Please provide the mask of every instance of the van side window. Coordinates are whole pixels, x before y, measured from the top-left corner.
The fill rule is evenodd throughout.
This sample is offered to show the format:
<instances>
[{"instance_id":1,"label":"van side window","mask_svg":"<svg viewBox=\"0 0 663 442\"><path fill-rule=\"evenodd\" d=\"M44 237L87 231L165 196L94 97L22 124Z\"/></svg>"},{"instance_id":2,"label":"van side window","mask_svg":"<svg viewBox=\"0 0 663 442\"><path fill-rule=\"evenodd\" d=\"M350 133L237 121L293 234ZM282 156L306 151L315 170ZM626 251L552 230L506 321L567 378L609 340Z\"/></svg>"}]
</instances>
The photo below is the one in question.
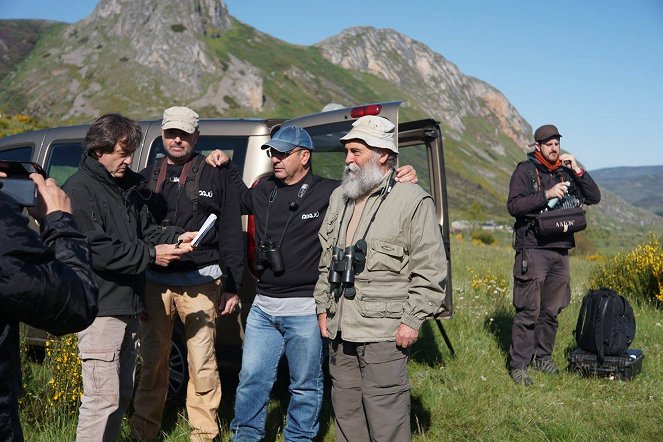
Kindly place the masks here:
<instances>
[{"instance_id":1,"label":"van side window","mask_svg":"<svg viewBox=\"0 0 663 442\"><path fill-rule=\"evenodd\" d=\"M418 182L417 184L430 194L432 194L431 189L430 167L429 148L426 144L418 143L419 144L403 145L399 145L399 156L398 165L412 165L415 169L417 173Z\"/></svg>"},{"instance_id":2,"label":"van side window","mask_svg":"<svg viewBox=\"0 0 663 442\"><path fill-rule=\"evenodd\" d=\"M50 152L45 169L50 177L54 178L58 185L62 185L66 180L78 170L82 154L82 140L78 142L64 142L51 144Z\"/></svg>"},{"instance_id":3,"label":"van side window","mask_svg":"<svg viewBox=\"0 0 663 442\"><path fill-rule=\"evenodd\" d=\"M19 147L13 148L6 150L0 151L0 159L8 161L30 161L32 156L33 146L25 146L23 147Z\"/></svg>"},{"instance_id":4,"label":"van side window","mask_svg":"<svg viewBox=\"0 0 663 442\"><path fill-rule=\"evenodd\" d=\"M248 137L242 136L204 136L200 135L194 150L205 155L216 149L222 149L232 160L239 170L243 170L246 156L246 152L248 144ZM162 138L158 137L153 142L150 149L147 165L149 166L159 158L165 156L165 152L163 145Z\"/></svg>"}]
</instances>

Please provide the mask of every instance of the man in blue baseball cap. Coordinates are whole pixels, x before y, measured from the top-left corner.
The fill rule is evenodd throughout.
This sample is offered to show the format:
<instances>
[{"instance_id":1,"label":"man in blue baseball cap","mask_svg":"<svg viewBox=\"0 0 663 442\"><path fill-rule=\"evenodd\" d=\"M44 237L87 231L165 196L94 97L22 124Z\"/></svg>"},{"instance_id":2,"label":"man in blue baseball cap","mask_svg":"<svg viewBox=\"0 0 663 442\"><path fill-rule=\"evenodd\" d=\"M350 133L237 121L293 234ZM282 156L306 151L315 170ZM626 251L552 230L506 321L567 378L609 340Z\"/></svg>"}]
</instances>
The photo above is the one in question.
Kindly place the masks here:
<instances>
[{"instance_id":1,"label":"man in blue baseball cap","mask_svg":"<svg viewBox=\"0 0 663 442\"><path fill-rule=\"evenodd\" d=\"M242 213L255 215L256 251L253 264L258 278L255 298L248 316L244 340L242 365L235 403L235 415L230 425L234 440L259 440L264 439L268 400L275 380L280 357L285 353L289 365L291 398L288 407L284 436L284 440L312 440L318 431L323 392L323 341L319 330L313 292L318 276L318 263L322 252L318 235L333 190L340 185L339 181L315 176L311 170L311 157L314 146L311 138L305 129L297 126L284 126L262 147L271 160L274 174L250 189L243 184L241 174L222 151L215 151L208 156L208 164L219 166L227 163L238 189ZM416 181L416 174L411 166L399 168L399 180Z\"/></svg>"},{"instance_id":2,"label":"man in blue baseball cap","mask_svg":"<svg viewBox=\"0 0 663 442\"><path fill-rule=\"evenodd\" d=\"M308 133L302 128L295 126L286 126L277 131L269 142L262 146L271 159L274 173L274 176L287 185L297 183L304 177L310 173L310 164L311 152L313 149L313 143Z\"/></svg>"}]
</instances>

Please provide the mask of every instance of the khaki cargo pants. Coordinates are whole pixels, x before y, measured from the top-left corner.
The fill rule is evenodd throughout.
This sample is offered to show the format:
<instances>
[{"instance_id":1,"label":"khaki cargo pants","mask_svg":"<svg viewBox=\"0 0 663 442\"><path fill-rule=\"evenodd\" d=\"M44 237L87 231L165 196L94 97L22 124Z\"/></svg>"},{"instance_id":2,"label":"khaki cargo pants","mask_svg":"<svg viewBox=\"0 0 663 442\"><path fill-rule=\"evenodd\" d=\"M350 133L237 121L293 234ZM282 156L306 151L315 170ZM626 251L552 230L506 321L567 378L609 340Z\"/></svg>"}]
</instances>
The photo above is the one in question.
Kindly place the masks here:
<instances>
[{"instance_id":1,"label":"khaki cargo pants","mask_svg":"<svg viewBox=\"0 0 663 442\"><path fill-rule=\"evenodd\" d=\"M215 352L216 316L220 295L220 279L201 285L181 287L165 286L148 282L146 288L146 302L147 320L142 323L140 352L142 356L139 384L134 397L134 413L130 420L133 436L143 440L152 441L159 435L162 415L168 391L169 359L174 320L176 313L184 324L189 374L186 402L189 423L192 428L191 441L211 440L218 435L217 412L221 398L221 387Z\"/></svg>"},{"instance_id":2,"label":"khaki cargo pants","mask_svg":"<svg viewBox=\"0 0 663 442\"><path fill-rule=\"evenodd\" d=\"M329 343L329 372L332 382L331 398L334 413L336 440L340 442L405 442L410 440L410 387L407 371L407 366L410 350L398 348L394 341L365 343L357 343L334 339Z\"/></svg>"},{"instance_id":3,"label":"khaki cargo pants","mask_svg":"<svg viewBox=\"0 0 663 442\"><path fill-rule=\"evenodd\" d=\"M82 370L83 394L79 411L76 440L95 442L117 441L123 416L132 396L133 390L140 322L136 316L97 317L89 327L78 333L79 348Z\"/></svg>"}]
</instances>

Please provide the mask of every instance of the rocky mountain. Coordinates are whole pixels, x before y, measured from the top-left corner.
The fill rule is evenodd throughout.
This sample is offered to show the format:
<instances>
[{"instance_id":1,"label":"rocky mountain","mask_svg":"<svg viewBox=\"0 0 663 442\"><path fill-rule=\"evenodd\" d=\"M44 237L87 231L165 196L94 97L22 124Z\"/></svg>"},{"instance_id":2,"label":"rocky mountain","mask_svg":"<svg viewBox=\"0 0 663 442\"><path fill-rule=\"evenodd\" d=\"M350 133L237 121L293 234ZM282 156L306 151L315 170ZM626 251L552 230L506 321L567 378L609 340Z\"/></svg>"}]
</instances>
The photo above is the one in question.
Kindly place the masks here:
<instances>
[{"instance_id":1,"label":"rocky mountain","mask_svg":"<svg viewBox=\"0 0 663 442\"><path fill-rule=\"evenodd\" d=\"M444 121L453 132L454 137L459 138L468 129L467 118L478 116L492 120L496 128L502 132L516 144L524 146L528 143L531 127L500 92L483 81L462 74L456 66L423 44L393 30L388 29L380 30L370 27L356 27L344 31L338 35L327 39L317 44L322 51L323 56L333 63L345 68L372 74L399 86L403 90L409 91L421 106L436 115L445 115ZM490 147L499 154L503 154L506 147L498 145Z\"/></svg>"},{"instance_id":2,"label":"rocky mountain","mask_svg":"<svg viewBox=\"0 0 663 442\"><path fill-rule=\"evenodd\" d=\"M368 27L350 28L315 45L322 50L323 56L333 63L345 68L370 74L396 85L411 96L418 106L440 119L444 127L445 144L451 160L450 175L458 184L451 192L453 197L463 199L481 189L479 198L482 206L490 212L504 211L505 198L504 193L515 164L524 158L523 151L531 138L532 129L502 93L485 82L465 75L452 63L423 44L393 30Z\"/></svg>"},{"instance_id":3,"label":"rocky mountain","mask_svg":"<svg viewBox=\"0 0 663 442\"><path fill-rule=\"evenodd\" d=\"M73 121L85 120L109 108L138 111L143 115L157 115L166 101L184 101L200 108L211 106L221 113L227 109L230 100L258 112L262 105L261 75L255 68L233 57L222 63L211 51L207 40L217 38L232 25L223 1L213 0L168 1L136 0L101 0L89 17L72 25L60 26L45 35L23 65L4 83L0 101L12 103L11 107L20 107L27 113L46 119Z\"/></svg>"},{"instance_id":4,"label":"rocky mountain","mask_svg":"<svg viewBox=\"0 0 663 442\"><path fill-rule=\"evenodd\" d=\"M223 0L100 0L92 15L74 24L36 24L23 21L0 21L0 58L8 51L2 52L3 29L18 28L35 36L22 53L12 51L16 63L0 75L0 110L27 114L54 125L87 121L104 112L120 111L135 118L158 118L163 108L175 104L190 105L206 117L256 116L285 117L317 112L327 103L353 104L392 100L406 100L401 113L401 121L430 116L442 122L452 217L465 217L470 207L479 205L488 218L511 222L504 206L509 177L516 163L524 159L532 128L498 90L478 79L466 76L452 63L423 44L393 30L364 27L348 29L313 46L292 45L239 22L230 15ZM660 217L645 214L626 216L633 208L621 200L619 212L610 214L602 203L593 216L608 219L619 215L616 222L661 227Z\"/></svg>"}]
</instances>

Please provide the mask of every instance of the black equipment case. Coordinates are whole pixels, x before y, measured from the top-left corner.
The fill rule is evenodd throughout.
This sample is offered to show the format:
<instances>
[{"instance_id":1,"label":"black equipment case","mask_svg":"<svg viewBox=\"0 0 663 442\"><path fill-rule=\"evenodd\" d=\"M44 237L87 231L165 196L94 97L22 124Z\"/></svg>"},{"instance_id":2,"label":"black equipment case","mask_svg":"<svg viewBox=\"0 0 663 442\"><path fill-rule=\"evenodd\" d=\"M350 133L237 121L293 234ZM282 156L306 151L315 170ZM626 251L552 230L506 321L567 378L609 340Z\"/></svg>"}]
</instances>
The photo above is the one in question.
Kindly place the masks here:
<instances>
[{"instance_id":1,"label":"black equipment case","mask_svg":"<svg viewBox=\"0 0 663 442\"><path fill-rule=\"evenodd\" d=\"M632 378L642 370L644 355L640 349L629 349L620 356L605 356L602 364L598 364L598 358L596 353L592 353L578 348L569 355L569 365L568 370L572 372L579 373L585 376L606 376L617 377L622 380L627 380Z\"/></svg>"}]
</instances>

